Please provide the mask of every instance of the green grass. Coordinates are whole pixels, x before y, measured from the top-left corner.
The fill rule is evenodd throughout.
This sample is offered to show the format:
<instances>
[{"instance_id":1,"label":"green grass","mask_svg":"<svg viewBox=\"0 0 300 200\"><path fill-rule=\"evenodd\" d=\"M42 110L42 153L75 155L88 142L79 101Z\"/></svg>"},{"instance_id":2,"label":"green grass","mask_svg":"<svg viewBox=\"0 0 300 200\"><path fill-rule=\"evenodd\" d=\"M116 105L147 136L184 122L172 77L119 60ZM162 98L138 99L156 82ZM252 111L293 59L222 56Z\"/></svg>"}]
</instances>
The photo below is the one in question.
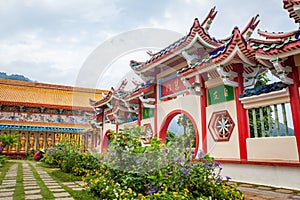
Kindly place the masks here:
<instances>
[{"instance_id":1,"label":"green grass","mask_svg":"<svg viewBox=\"0 0 300 200\"><path fill-rule=\"evenodd\" d=\"M25 192L24 194L23 179L23 175L22 164L20 163L18 163L17 174L15 190L13 197L14 200L22 200L26 199L24 198Z\"/></svg>"},{"instance_id":2,"label":"green grass","mask_svg":"<svg viewBox=\"0 0 300 200\"><path fill-rule=\"evenodd\" d=\"M55 199L52 193L46 186L40 177L36 170L29 161L28 163L29 165L37 182L37 184L40 188L41 192L41 194L43 197L43 199Z\"/></svg>"},{"instance_id":3,"label":"green grass","mask_svg":"<svg viewBox=\"0 0 300 200\"><path fill-rule=\"evenodd\" d=\"M82 177L63 172L61 170L55 169L54 170L49 168L43 167L43 170L49 173L50 176L61 185L61 187L69 193L76 200L99 200L99 198L95 197L90 193L89 192L84 190L80 191L75 191L73 190L69 187L63 184L63 182L68 182L81 181ZM14 193L13 198L15 200L24 200L25 194L24 195L23 176L22 163L13 162L11 161L7 161L0 169L0 186L9 169L12 165L17 163L18 164L17 171L16 189ZM51 200L55 199L50 190L49 190L41 179L35 168L34 168L30 162L27 162L33 173L33 175L37 181L37 185L39 185L41 192L41 194L45 200ZM41 164L40 167L42 167Z\"/></svg>"},{"instance_id":4,"label":"green grass","mask_svg":"<svg viewBox=\"0 0 300 200\"><path fill-rule=\"evenodd\" d=\"M50 170L52 171L48 171L48 172L51 177L56 179L57 181L62 182L67 182L82 181L82 177L80 176L75 176L69 173L62 172L61 170Z\"/></svg>"},{"instance_id":5,"label":"green grass","mask_svg":"<svg viewBox=\"0 0 300 200\"><path fill-rule=\"evenodd\" d=\"M77 200L97 200L100 198L95 197L90 193L89 192L84 190L82 191L75 191L70 188L62 183L63 182L67 182L82 181L82 177L80 176L75 176L71 174L63 172L60 170L53 170L45 169L53 179L59 183L61 183L62 188L64 189L71 194L72 197Z\"/></svg>"},{"instance_id":6,"label":"green grass","mask_svg":"<svg viewBox=\"0 0 300 200\"><path fill-rule=\"evenodd\" d=\"M1 185L4 178L5 178L6 174L11 166L15 163L12 162L5 162L4 164L0 169L1 173L0 174L0 185Z\"/></svg>"}]
</instances>

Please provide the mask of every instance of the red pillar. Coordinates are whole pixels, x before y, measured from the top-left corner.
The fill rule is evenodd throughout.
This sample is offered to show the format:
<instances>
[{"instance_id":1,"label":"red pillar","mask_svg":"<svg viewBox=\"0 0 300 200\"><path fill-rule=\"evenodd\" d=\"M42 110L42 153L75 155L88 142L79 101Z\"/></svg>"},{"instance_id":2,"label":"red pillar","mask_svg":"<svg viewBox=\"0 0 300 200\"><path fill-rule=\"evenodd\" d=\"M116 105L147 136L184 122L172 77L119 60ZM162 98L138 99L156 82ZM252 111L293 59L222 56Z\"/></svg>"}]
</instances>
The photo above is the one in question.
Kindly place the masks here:
<instances>
[{"instance_id":1,"label":"red pillar","mask_svg":"<svg viewBox=\"0 0 300 200\"><path fill-rule=\"evenodd\" d=\"M104 112L104 108L101 114L102 118L102 136L103 134L105 121L104 116L105 118Z\"/></svg>"},{"instance_id":2,"label":"red pillar","mask_svg":"<svg viewBox=\"0 0 300 200\"><path fill-rule=\"evenodd\" d=\"M206 92L205 83L204 79L200 73L199 78L200 82L202 85L200 91L202 94L202 96L200 96L200 102L201 120L201 125L202 143L202 151L203 149L204 153L207 153L207 131L206 111L207 103Z\"/></svg>"},{"instance_id":3,"label":"red pillar","mask_svg":"<svg viewBox=\"0 0 300 200\"><path fill-rule=\"evenodd\" d=\"M138 126L141 126L142 116L142 103L140 99L139 101L139 105L138 118Z\"/></svg>"},{"instance_id":4,"label":"red pillar","mask_svg":"<svg viewBox=\"0 0 300 200\"><path fill-rule=\"evenodd\" d=\"M295 84L289 85L290 101L290 103L293 121L294 127L294 134L296 138L296 143L297 143L299 162L300 160L300 128L299 124L300 120L300 106L299 87L300 85L299 80L299 76L298 69L295 65L293 61L292 64L292 73L290 74L290 78L292 78Z\"/></svg>"},{"instance_id":5,"label":"red pillar","mask_svg":"<svg viewBox=\"0 0 300 200\"><path fill-rule=\"evenodd\" d=\"M119 130L119 126L117 121L116 126L116 134L118 134Z\"/></svg>"},{"instance_id":6,"label":"red pillar","mask_svg":"<svg viewBox=\"0 0 300 200\"><path fill-rule=\"evenodd\" d=\"M243 65L241 64L237 64L233 66L235 71L238 75L237 79L238 83L238 87L234 89L235 93L235 98L237 115L238 127L239 142L240 154L240 159L243 160L247 160L247 154L246 139L250 137L249 123L248 119L248 115L247 111L243 106L241 102L238 97L239 95L243 93L244 88L243 71Z\"/></svg>"},{"instance_id":7,"label":"red pillar","mask_svg":"<svg viewBox=\"0 0 300 200\"><path fill-rule=\"evenodd\" d=\"M155 134L157 138L158 136L157 121L157 113L158 115L157 110L157 105L158 101L157 92L157 84L155 84L154 89L155 102L154 115L154 136Z\"/></svg>"}]
</instances>

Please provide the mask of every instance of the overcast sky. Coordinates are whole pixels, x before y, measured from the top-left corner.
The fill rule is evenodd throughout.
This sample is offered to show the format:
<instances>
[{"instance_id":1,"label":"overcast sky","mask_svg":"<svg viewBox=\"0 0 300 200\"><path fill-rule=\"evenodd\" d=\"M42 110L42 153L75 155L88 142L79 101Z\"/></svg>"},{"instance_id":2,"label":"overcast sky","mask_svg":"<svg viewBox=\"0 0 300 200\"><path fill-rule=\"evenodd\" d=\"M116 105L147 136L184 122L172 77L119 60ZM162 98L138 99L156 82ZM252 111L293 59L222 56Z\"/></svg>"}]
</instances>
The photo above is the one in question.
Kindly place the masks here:
<instances>
[{"instance_id":1,"label":"overcast sky","mask_svg":"<svg viewBox=\"0 0 300 200\"><path fill-rule=\"evenodd\" d=\"M221 39L230 35L235 25L242 30L253 16L259 13L261 22L258 27L259 29L278 32L295 30L299 27L289 17L287 11L283 9L282 0L158 0L83 0L0 0L0 70L9 74L22 74L31 79L39 82L69 85L77 85L76 80L84 62L95 49L109 39L128 31L143 28L158 28L172 30L185 35L192 25L194 18L198 17L201 22L212 7L216 6L218 13L209 32L211 36ZM103 79L96 87L105 89L114 85L119 77L120 71L122 76L129 71L129 59L141 59L143 55L139 53L122 56L118 55ZM79 82L79 86L88 87L94 86ZM147 38L137 38L137 40L147 40ZM99 62L103 59L99 55ZM163 48L158 46L152 47Z\"/></svg>"}]
</instances>

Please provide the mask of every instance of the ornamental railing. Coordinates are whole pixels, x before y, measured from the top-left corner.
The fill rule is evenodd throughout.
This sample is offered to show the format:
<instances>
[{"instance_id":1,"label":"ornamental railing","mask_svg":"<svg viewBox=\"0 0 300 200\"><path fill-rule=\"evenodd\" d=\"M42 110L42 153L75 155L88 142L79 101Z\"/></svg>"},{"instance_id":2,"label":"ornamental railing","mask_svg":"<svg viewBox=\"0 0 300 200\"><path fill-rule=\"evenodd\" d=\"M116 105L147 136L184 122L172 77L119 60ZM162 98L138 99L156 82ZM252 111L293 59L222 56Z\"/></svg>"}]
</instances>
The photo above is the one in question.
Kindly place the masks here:
<instances>
[{"instance_id":1,"label":"ornamental railing","mask_svg":"<svg viewBox=\"0 0 300 200\"><path fill-rule=\"evenodd\" d=\"M294 134L290 104L289 90L286 84L280 83L274 83L266 86L261 86L257 88L246 90L244 94L239 97L244 107L248 112L250 132L252 138L263 137L291 136Z\"/></svg>"},{"instance_id":2,"label":"ornamental railing","mask_svg":"<svg viewBox=\"0 0 300 200\"><path fill-rule=\"evenodd\" d=\"M286 103L282 103L280 104L275 104L275 105L256 108L253 108L248 110L250 129L251 137L268 137L285 136L289 136L294 135L293 128L289 127L290 122L292 119L289 111L289 115L287 114L287 110L290 110L290 105Z\"/></svg>"}]
</instances>

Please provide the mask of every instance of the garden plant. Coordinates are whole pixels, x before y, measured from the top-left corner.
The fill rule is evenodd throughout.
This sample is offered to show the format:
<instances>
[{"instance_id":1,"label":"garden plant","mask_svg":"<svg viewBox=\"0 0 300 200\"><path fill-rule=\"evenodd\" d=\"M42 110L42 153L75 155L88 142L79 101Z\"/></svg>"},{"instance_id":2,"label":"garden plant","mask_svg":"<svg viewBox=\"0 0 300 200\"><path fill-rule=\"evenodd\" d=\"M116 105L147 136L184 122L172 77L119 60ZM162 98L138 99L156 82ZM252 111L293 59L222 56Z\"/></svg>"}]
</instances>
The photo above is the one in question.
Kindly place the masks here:
<instances>
[{"instance_id":1,"label":"garden plant","mask_svg":"<svg viewBox=\"0 0 300 200\"><path fill-rule=\"evenodd\" d=\"M43 161L54 166L58 166L64 171L82 176L87 190L100 199L243 199L244 195L233 185L228 183L229 177L221 177L222 166L207 154L200 153L197 155L193 155L193 148L183 146L187 142L178 139L167 143L162 143L159 139L154 137L145 145L144 137L145 133L142 132L142 127L128 129L122 130L117 134L113 132L110 135L110 144L106 152L100 156L96 156L89 153L84 153L70 144L66 143L62 143L54 149L50 149Z\"/></svg>"}]
</instances>

